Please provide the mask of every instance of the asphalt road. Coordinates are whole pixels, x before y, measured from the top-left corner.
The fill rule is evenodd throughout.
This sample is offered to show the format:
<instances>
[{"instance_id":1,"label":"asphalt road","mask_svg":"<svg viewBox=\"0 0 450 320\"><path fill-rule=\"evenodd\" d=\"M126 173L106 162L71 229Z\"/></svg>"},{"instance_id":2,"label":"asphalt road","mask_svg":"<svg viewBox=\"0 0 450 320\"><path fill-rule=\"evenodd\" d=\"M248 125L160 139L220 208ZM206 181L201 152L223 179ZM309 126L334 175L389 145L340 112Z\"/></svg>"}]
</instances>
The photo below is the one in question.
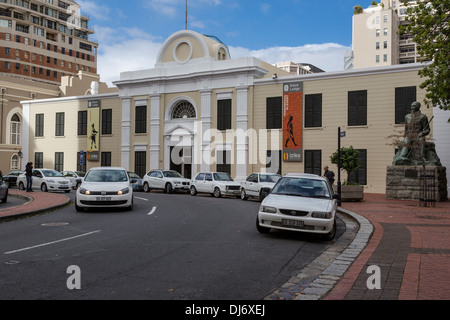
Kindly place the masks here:
<instances>
[{"instance_id":1,"label":"asphalt road","mask_svg":"<svg viewBox=\"0 0 450 320\"><path fill-rule=\"evenodd\" d=\"M257 232L255 224L259 202L228 198L215 199L209 196L192 196L185 194L166 194L158 192L145 193L135 193L135 205L133 211L101 210L76 213L73 205L50 213L0 224L0 299L109 299L186 300L254 300L263 299L323 252L331 243L312 235L277 231L262 235ZM338 237L345 231L345 224L338 218ZM74 191L68 195L73 198ZM81 287L73 289L75 284Z\"/></svg>"}]
</instances>

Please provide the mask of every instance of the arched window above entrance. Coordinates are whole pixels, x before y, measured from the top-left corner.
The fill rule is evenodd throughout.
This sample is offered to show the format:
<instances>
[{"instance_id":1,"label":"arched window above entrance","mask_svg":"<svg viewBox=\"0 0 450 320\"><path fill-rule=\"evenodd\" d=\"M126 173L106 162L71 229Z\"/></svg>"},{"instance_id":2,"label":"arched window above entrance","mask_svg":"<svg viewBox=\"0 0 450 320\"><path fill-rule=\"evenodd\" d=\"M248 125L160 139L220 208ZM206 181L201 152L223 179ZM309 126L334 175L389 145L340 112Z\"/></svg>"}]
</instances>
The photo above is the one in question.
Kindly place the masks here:
<instances>
[{"instance_id":1,"label":"arched window above entrance","mask_svg":"<svg viewBox=\"0 0 450 320\"><path fill-rule=\"evenodd\" d=\"M182 101L178 103L177 103L173 109L172 114L172 119L189 119L196 118L196 112L194 107L190 102L186 101Z\"/></svg>"}]
</instances>

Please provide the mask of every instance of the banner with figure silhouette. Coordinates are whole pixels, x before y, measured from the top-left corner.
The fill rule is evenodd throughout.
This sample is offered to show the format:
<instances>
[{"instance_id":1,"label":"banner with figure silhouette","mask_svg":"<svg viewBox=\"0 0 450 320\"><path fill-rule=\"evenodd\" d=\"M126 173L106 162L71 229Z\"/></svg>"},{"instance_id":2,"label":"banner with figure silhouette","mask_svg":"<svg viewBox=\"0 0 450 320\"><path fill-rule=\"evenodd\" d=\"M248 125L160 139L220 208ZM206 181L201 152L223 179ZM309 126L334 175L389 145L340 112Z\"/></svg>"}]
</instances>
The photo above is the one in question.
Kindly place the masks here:
<instances>
[{"instance_id":1,"label":"banner with figure silhouette","mask_svg":"<svg viewBox=\"0 0 450 320\"><path fill-rule=\"evenodd\" d=\"M100 100L93 100L88 102L87 128L87 161L99 161L99 141L100 111Z\"/></svg>"},{"instance_id":2,"label":"banner with figure silhouette","mask_svg":"<svg viewBox=\"0 0 450 320\"><path fill-rule=\"evenodd\" d=\"M297 82L295 83L290 83L284 84L283 95L283 160L286 162L303 162L303 82Z\"/></svg>"}]
</instances>

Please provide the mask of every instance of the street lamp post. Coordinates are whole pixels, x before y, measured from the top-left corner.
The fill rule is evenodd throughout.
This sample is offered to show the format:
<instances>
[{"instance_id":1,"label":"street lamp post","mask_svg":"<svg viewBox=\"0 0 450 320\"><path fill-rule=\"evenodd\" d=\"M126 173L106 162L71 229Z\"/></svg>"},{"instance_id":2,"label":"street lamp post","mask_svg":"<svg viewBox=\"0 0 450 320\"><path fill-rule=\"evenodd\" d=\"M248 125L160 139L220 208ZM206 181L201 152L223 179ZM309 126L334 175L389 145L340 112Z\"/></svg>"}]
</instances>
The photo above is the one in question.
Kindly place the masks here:
<instances>
[{"instance_id":1,"label":"street lamp post","mask_svg":"<svg viewBox=\"0 0 450 320\"><path fill-rule=\"evenodd\" d=\"M338 206L341 206L341 168L340 164L341 154L341 137L345 137L346 133L345 131L341 131L341 127L338 127L338 173L337 192L339 196L339 197L337 201Z\"/></svg>"}]
</instances>

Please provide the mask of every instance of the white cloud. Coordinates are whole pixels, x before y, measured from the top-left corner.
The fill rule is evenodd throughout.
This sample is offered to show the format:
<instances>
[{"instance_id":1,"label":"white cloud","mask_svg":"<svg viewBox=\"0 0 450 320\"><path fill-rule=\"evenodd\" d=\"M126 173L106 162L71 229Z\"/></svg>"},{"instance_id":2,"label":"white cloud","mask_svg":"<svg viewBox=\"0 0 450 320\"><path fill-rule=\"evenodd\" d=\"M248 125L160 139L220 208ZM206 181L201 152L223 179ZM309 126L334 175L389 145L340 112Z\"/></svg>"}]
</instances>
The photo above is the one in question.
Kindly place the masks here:
<instances>
[{"instance_id":1,"label":"white cloud","mask_svg":"<svg viewBox=\"0 0 450 320\"><path fill-rule=\"evenodd\" d=\"M102 81L106 82L111 86L113 81L119 80L121 72L141 70L154 68L158 53L164 41L153 36L140 29L121 29L121 33L109 28L100 28L96 33L97 37L101 40L98 55L98 72L101 76ZM352 48L334 43L327 43L323 44L311 44L295 47L274 47L257 50L252 50L240 47L229 47L232 58L248 57L252 56L272 64L277 62L288 61L312 64L326 71L334 71L343 70L344 62L344 53ZM118 33L123 36L117 38Z\"/></svg>"}]
</instances>

